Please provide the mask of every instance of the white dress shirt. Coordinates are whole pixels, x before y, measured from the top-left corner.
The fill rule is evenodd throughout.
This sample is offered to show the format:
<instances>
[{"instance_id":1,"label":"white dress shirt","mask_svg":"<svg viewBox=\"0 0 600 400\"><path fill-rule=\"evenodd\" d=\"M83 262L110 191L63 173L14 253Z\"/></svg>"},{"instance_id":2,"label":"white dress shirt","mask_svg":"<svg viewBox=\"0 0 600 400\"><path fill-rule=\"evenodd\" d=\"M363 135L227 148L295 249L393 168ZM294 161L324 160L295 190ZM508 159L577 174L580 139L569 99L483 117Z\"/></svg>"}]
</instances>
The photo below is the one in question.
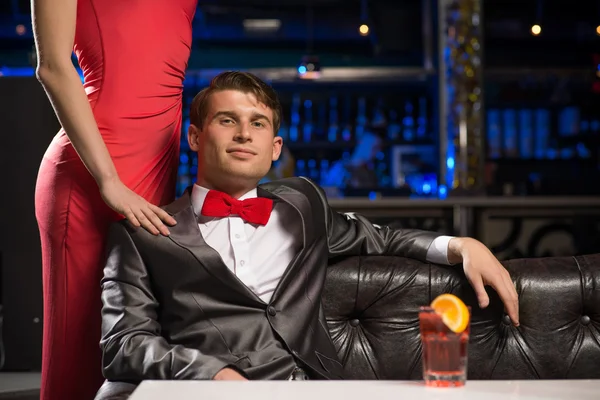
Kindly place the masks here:
<instances>
[{"instance_id":1,"label":"white dress shirt","mask_svg":"<svg viewBox=\"0 0 600 400\"><path fill-rule=\"evenodd\" d=\"M225 265L250 289L267 304L287 267L302 247L302 223L300 217L292 206L284 202L275 202L268 224L263 226L247 223L237 215L221 218L201 216L201 212L208 189L194 184L191 196L193 209L198 218L198 222L201 233L207 244L219 253ZM434 240L427 253L427 261L439 264L449 264L447 258L448 243L452 236L440 236ZM257 190L255 188L238 199L242 200L257 197Z\"/></svg>"}]
</instances>

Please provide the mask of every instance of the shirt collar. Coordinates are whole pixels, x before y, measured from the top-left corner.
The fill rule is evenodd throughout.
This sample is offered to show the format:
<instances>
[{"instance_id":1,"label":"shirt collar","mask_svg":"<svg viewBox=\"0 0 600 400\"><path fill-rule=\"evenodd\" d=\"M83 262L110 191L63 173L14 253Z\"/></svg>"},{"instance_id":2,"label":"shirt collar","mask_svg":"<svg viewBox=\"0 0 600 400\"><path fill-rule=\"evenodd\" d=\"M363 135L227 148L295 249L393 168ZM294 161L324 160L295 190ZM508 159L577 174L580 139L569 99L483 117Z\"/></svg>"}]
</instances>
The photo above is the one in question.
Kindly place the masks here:
<instances>
[{"instance_id":1,"label":"shirt collar","mask_svg":"<svg viewBox=\"0 0 600 400\"><path fill-rule=\"evenodd\" d=\"M192 188L191 201L194 212L197 216L201 216L201 212L206 196L210 189L208 189L197 184L194 184ZM257 198L257 190L258 189L254 188L239 198L239 200L242 200L250 198Z\"/></svg>"}]
</instances>

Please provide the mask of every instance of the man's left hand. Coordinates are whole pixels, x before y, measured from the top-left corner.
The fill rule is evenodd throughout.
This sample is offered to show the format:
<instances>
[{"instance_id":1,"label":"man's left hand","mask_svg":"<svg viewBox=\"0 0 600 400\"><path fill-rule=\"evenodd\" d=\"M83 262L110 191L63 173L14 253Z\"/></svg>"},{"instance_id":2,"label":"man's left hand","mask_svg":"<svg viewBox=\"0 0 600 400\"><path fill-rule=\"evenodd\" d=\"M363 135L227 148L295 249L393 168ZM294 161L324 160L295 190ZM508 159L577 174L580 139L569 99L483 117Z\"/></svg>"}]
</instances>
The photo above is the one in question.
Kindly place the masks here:
<instances>
[{"instance_id":1,"label":"man's left hand","mask_svg":"<svg viewBox=\"0 0 600 400\"><path fill-rule=\"evenodd\" d=\"M500 263L484 244L472 238L457 237L450 240L448 246L448 261L453 264L462 262L465 274L476 293L480 307L485 309L489 304L489 298L483 286L488 285L494 288L504 303L506 311L515 326L519 326L519 311L518 296L511 278L508 272Z\"/></svg>"}]
</instances>

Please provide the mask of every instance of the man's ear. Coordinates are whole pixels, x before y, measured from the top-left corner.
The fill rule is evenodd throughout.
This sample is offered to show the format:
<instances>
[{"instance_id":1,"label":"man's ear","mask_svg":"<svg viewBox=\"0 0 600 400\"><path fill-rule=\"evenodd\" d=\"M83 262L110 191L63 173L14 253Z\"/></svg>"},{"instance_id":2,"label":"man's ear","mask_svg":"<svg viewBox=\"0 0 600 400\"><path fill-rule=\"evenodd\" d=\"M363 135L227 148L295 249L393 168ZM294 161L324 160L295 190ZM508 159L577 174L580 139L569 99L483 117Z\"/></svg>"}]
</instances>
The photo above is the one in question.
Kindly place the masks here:
<instances>
[{"instance_id":1,"label":"man's ear","mask_svg":"<svg viewBox=\"0 0 600 400\"><path fill-rule=\"evenodd\" d=\"M283 142L283 138L279 136L275 136L273 140L273 148L272 161L275 161L279 159L281 153Z\"/></svg>"},{"instance_id":2,"label":"man's ear","mask_svg":"<svg viewBox=\"0 0 600 400\"><path fill-rule=\"evenodd\" d=\"M195 152L199 151L199 136L201 132L199 128L192 124L189 125L187 136L188 134L188 143L191 150Z\"/></svg>"}]
</instances>

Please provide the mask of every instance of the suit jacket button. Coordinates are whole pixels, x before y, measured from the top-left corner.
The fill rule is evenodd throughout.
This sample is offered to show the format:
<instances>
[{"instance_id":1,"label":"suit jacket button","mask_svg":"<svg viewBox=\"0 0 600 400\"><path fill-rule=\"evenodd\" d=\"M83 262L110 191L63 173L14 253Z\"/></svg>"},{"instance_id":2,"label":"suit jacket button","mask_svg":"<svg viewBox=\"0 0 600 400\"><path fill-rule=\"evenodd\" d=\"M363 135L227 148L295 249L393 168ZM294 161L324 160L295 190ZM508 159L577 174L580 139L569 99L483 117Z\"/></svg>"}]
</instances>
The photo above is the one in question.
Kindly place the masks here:
<instances>
[{"instance_id":1,"label":"suit jacket button","mask_svg":"<svg viewBox=\"0 0 600 400\"><path fill-rule=\"evenodd\" d=\"M267 311L270 316L274 316L278 313L277 312L274 307L270 306L269 306L267 310Z\"/></svg>"}]
</instances>

